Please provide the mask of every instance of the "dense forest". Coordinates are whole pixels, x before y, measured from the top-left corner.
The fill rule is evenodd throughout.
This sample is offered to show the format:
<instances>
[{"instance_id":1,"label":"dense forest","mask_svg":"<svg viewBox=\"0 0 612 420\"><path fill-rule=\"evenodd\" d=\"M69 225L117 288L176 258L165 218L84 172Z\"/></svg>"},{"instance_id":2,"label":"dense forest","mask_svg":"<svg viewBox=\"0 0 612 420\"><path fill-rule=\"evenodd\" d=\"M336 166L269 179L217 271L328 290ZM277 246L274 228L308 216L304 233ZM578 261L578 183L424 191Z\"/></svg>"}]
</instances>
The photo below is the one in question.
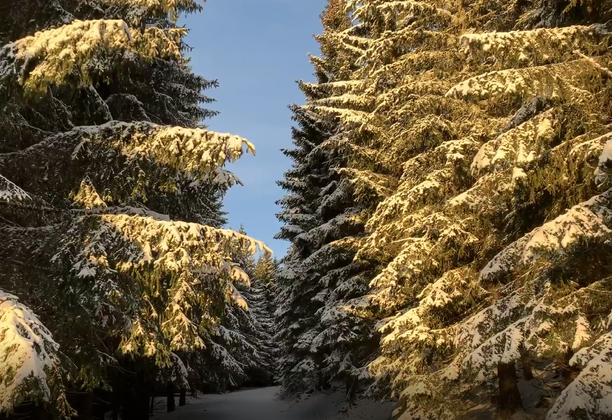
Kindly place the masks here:
<instances>
[{"instance_id":1,"label":"dense forest","mask_svg":"<svg viewBox=\"0 0 612 420\"><path fill-rule=\"evenodd\" d=\"M291 244L279 262L264 244L228 227L222 198L239 181L225 166L255 148L246 138L209 131L205 122L216 115L207 92L218 84L193 74L179 16L201 11L201 2L193 0L26 0L0 3L0 271L0 415L38 419L149 418L151 396L168 395L168 409L195 389L208 393L279 384L283 398L341 388L352 406L361 396L400 402L394 416L402 420L498 419L612 420L612 0L329 0L321 15L320 55L310 57L315 81L297 83L305 101L291 106L293 146L282 151L293 164L278 183L286 193L278 202L281 229L276 237Z\"/></svg>"}]
</instances>

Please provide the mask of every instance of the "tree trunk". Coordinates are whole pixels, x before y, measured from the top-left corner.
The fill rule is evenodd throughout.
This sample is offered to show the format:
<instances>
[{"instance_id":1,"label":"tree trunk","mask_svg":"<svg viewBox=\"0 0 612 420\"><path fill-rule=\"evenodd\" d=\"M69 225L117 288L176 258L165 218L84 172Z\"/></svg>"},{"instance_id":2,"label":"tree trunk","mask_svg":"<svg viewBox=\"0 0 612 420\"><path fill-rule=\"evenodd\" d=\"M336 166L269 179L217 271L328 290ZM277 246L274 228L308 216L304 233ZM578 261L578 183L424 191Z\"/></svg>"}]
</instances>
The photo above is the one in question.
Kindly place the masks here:
<instances>
[{"instance_id":1,"label":"tree trunk","mask_svg":"<svg viewBox=\"0 0 612 420\"><path fill-rule=\"evenodd\" d=\"M138 372L134 375L130 375L124 378L126 382L123 384L122 397L122 419L139 420L148 420L149 416L149 395L142 373Z\"/></svg>"},{"instance_id":2,"label":"tree trunk","mask_svg":"<svg viewBox=\"0 0 612 420\"><path fill-rule=\"evenodd\" d=\"M136 399L134 420L149 420L149 414L150 390L147 383L144 371L140 370L137 374L136 379L136 390L135 394Z\"/></svg>"},{"instance_id":3,"label":"tree trunk","mask_svg":"<svg viewBox=\"0 0 612 420\"><path fill-rule=\"evenodd\" d=\"M499 399L500 418L507 419L515 412L522 409L522 402L519 390L517 384L517 377L514 363L498 363L497 368L500 394Z\"/></svg>"},{"instance_id":4,"label":"tree trunk","mask_svg":"<svg viewBox=\"0 0 612 420\"><path fill-rule=\"evenodd\" d=\"M123 391L121 395L121 419L135 419L135 400L137 396L135 394L134 384L126 384L127 386L123 387Z\"/></svg>"},{"instance_id":5,"label":"tree trunk","mask_svg":"<svg viewBox=\"0 0 612 420\"><path fill-rule=\"evenodd\" d=\"M346 379L346 398L350 407L352 407L353 406L356 394L357 388L356 383L358 382L354 379L350 377Z\"/></svg>"},{"instance_id":6,"label":"tree trunk","mask_svg":"<svg viewBox=\"0 0 612 420\"><path fill-rule=\"evenodd\" d=\"M154 411L155 395L153 394L150 399L150 408L149 410L150 414L153 414Z\"/></svg>"},{"instance_id":7,"label":"tree trunk","mask_svg":"<svg viewBox=\"0 0 612 420\"><path fill-rule=\"evenodd\" d=\"M51 415L45 408L42 404L38 404L40 405L34 405L33 410L33 414L32 418L35 420L52 420L52 416Z\"/></svg>"},{"instance_id":8,"label":"tree trunk","mask_svg":"<svg viewBox=\"0 0 612 420\"><path fill-rule=\"evenodd\" d=\"M79 420L92 420L93 402L94 398L93 397L93 392L88 392L81 395L80 401L79 408Z\"/></svg>"},{"instance_id":9,"label":"tree trunk","mask_svg":"<svg viewBox=\"0 0 612 420\"><path fill-rule=\"evenodd\" d=\"M107 392L99 391L97 392L93 392L93 411L92 417L97 420L102 420L105 418L105 414L111 406L108 401L110 396Z\"/></svg>"},{"instance_id":10,"label":"tree trunk","mask_svg":"<svg viewBox=\"0 0 612 420\"><path fill-rule=\"evenodd\" d=\"M575 367L570 366L570 361L574 354L573 350L570 348L568 348L564 356L561 364L563 384L564 388L568 386L572 382L575 377L576 370Z\"/></svg>"},{"instance_id":11,"label":"tree trunk","mask_svg":"<svg viewBox=\"0 0 612 420\"><path fill-rule=\"evenodd\" d=\"M112 412L112 420L118 420L120 408L120 403L119 405L118 399L117 401L113 401Z\"/></svg>"},{"instance_id":12,"label":"tree trunk","mask_svg":"<svg viewBox=\"0 0 612 420\"><path fill-rule=\"evenodd\" d=\"M528 381L532 380L534 378L533 373L529 352L525 349L524 345L521 345L520 349L521 361L523 373L523 378Z\"/></svg>"},{"instance_id":13,"label":"tree trunk","mask_svg":"<svg viewBox=\"0 0 612 420\"><path fill-rule=\"evenodd\" d=\"M182 388L180 392L179 405L180 406L185 406L186 404L186 395L187 391L186 388Z\"/></svg>"},{"instance_id":14,"label":"tree trunk","mask_svg":"<svg viewBox=\"0 0 612 420\"><path fill-rule=\"evenodd\" d=\"M523 375L524 379L528 381L533 379L534 378L532 368L531 361L528 356L525 356L521 359L523 371Z\"/></svg>"},{"instance_id":15,"label":"tree trunk","mask_svg":"<svg viewBox=\"0 0 612 420\"><path fill-rule=\"evenodd\" d=\"M168 380L166 389L167 391L167 412L171 412L175 410L174 388L174 386L172 382Z\"/></svg>"},{"instance_id":16,"label":"tree trunk","mask_svg":"<svg viewBox=\"0 0 612 420\"><path fill-rule=\"evenodd\" d=\"M112 420L118 420L120 409L121 411L121 399L119 390L117 385L113 387L111 400L112 410Z\"/></svg>"}]
</instances>

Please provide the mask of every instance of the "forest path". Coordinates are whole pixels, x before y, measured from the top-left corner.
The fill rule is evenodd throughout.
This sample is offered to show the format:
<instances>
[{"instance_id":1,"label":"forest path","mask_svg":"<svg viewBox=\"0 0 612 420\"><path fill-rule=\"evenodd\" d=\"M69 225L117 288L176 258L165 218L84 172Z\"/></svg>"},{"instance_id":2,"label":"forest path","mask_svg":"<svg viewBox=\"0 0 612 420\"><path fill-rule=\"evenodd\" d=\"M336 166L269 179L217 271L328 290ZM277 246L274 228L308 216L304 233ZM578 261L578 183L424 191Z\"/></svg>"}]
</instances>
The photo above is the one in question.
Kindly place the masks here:
<instances>
[{"instance_id":1,"label":"forest path","mask_svg":"<svg viewBox=\"0 0 612 420\"><path fill-rule=\"evenodd\" d=\"M339 420L343 419L376 420L389 420L393 404L382 404L366 400L359 401L357 406L345 413L340 412L345 406L343 393L337 393L330 395L319 394L304 398L300 401L280 401L276 399L277 387L270 387L236 392L218 395L206 395L197 399L190 399L188 406L177 407L176 411L171 413L156 413L153 419L158 420L302 420Z\"/></svg>"}]
</instances>

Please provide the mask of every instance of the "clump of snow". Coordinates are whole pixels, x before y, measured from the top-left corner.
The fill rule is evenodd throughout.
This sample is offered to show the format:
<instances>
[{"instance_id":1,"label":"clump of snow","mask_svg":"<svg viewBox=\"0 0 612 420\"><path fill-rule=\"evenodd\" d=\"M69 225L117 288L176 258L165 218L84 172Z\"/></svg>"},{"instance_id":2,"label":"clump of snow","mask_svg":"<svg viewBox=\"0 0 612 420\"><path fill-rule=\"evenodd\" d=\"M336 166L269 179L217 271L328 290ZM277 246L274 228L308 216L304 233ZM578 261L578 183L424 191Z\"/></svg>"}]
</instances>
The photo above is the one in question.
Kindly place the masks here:
<instances>
[{"instance_id":1,"label":"clump of snow","mask_svg":"<svg viewBox=\"0 0 612 420\"><path fill-rule=\"evenodd\" d=\"M58 358L59 345L55 342L50 332L30 309L18 301L17 297L0 290L0 412L11 412L14 407L21 402L33 399L37 401L56 404L59 409L67 407L64 394L57 395L57 391L62 389L59 374L61 369Z\"/></svg>"},{"instance_id":2,"label":"clump of snow","mask_svg":"<svg viewBox=\"0 0 612 420\"><path fill-rule=\"evenodd\" d=\"M15 184L6 178L0 175L0 200L10 201L11 200L23 200L30 199L30 196L23 190Z\"/></svg>"},{"instance_id":3,"label":"clump of snow","mask_svg":"<svg viewBox=\"0 0 612 420\"><path fill-rule=\"evenodd\" d=\"M598 166L595 171L596 180L598 183L602 183L608 178L612 168L612 140L608 140L605 144L602 152L599 158Z\"/></svg>"},{"instance_id":4,"label":"clump of snow","mask_svg":"<svg viewBox=\"0 0 612 420\"><path fill-rule=\"evenodd\" d=\"M248 303L247 302L243 296L237 289L233 284L232 287L232 293L231 295L232 299L237 305L245 310L249 309Z\"/></svg>"},{"instance_id":5,"label":"clump of snow","mask_svg":"<svg viewBox=\"0 0 612 420\"><path fill-rule=\"evenodd\" d=\"M475 171L491 170L493 168L502 168L508 165L518 165L527 163L533 160L540 155L546 144L552 140L554 134L553 127L555 120L555 109L551 109L504 133L495 139L484 144L480 149L474 159L471 167ZM517 172L518 177L522 176Z\"/></svg>"}]
</instances>

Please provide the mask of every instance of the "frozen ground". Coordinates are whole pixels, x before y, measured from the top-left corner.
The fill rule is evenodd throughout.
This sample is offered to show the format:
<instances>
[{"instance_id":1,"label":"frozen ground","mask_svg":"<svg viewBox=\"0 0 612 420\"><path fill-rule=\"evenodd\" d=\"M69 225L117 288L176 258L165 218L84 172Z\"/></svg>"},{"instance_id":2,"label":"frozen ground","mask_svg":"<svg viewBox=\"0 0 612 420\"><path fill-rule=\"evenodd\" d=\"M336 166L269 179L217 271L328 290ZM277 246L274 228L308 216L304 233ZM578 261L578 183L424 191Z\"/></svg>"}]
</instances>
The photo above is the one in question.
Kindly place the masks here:
<instances>
[{"instance_id":1,"label":"frozen ground","mask_svg":"<svg viewBox=\"0 0 612 420\"><path fill-rule=\"evenodd\" d=\"M389 420L394 404L383 404L367 400L361 400L352 408L348 410L342 393L336 393L329 395L320 394L302 397L300 400L280 401L276 399L277 387L241 391L219 395L205 395L200 398L191 398L186 406L177 408L175 412L169 413L155 413L153 420L301 420Z\"/></svg>"}]
</instances>

